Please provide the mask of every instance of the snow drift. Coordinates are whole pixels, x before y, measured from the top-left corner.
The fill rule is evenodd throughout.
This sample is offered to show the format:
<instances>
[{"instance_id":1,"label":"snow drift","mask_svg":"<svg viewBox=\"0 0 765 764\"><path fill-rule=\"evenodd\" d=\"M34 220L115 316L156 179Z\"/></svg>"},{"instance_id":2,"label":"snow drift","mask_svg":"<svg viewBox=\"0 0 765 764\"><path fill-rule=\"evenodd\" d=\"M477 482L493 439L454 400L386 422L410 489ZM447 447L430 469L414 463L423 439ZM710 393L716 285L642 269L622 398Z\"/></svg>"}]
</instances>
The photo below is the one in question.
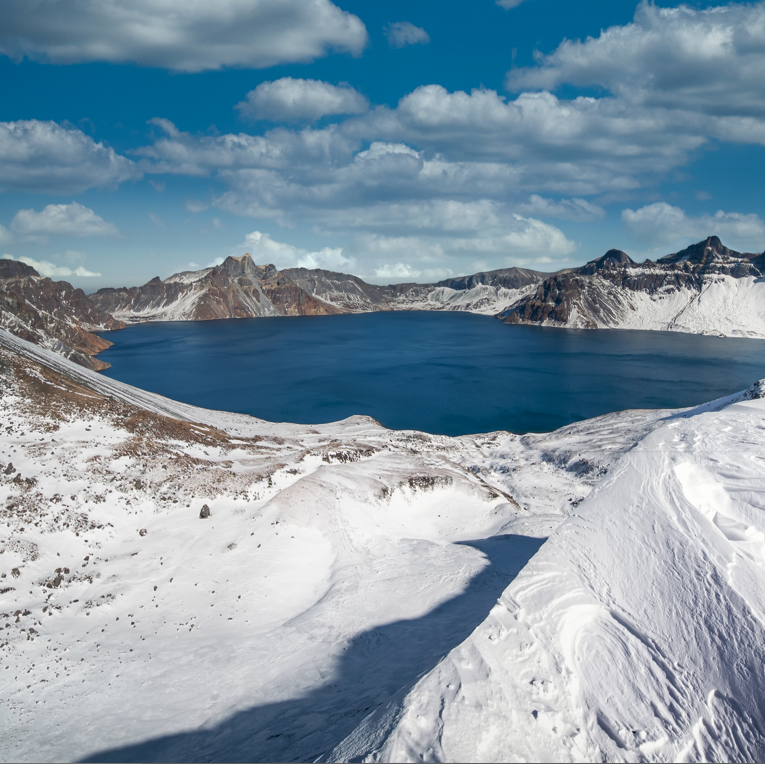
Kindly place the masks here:
<instances>
[{"instance_id":1,"label":"snow drift","mask_svg":"<svg viewBox=\"0 0 765 764\"><path fill-rule=\"evenodd\" d=\"M186 406L105 378L0 329L0 694L3 698L1 756L7 760L189 761L194 760L668 760L761 760L765 755L763 641L765 541L763 503L765 412L761 385L745 394L685 412L631 411L582 422L545 435L490 434L458 438L386 430L364 416L316 427L281 424Z\"/></svg>"}]
</instances>

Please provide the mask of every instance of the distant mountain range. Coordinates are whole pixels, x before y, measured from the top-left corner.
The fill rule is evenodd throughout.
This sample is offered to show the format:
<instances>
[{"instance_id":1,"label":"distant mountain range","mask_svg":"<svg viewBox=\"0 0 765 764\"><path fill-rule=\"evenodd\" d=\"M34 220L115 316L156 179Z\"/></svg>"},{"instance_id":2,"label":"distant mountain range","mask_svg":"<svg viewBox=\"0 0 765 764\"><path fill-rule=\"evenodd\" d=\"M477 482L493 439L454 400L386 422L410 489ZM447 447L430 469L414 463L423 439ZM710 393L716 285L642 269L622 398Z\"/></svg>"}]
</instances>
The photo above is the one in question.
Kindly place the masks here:
<instances>
[{"instance_id":1,"label":"distant mountain range","mask_svg":"<svg viewBox=\"0 0 765 764\"><path fill-rule=\"evenodd\" d=\"M511 268L428 284L371 285L355 276L318 269L293 268L279 271L272 265L256 265L248 253L239 258L229 257L222 264L198 271L178 273L164 280L156 278L141 287L100 290L89 296L99 308L128 323L163 320L199 320L294 315L320 315L398 310L463 310L493 315L517 302L523 296L531 293L547 274L518 268Z\"/></svg>"},{"instance_id":2,"label":"distant mountain range","mask_svg":"<svg viewBox=\"0 0 765 764\"><path fill-rule=\"evenodd\" d=\"M202 270L178 273L162 281L157 277L141 287L107 288L88 295L65 282L53 282L19 261L0 260L0 325L20 337L49 348L85 366L98 370L109 367L93 357L111 344L93 332L123 328L126 324L149 321L180 321L273 316L320 315L400 310L459 310L495 316L506 323L578 328L615 328L674 331L765 338L765 254L740 253L724 247L718 237L714 236L655 262L636 263L622 251L613 250L579 268L549 274L520 268L503 269L426 284L370 285L355 276L318 269L295 268L278 271L274 265L256 265L248 254Z\"/></svg>"}]
</instances>

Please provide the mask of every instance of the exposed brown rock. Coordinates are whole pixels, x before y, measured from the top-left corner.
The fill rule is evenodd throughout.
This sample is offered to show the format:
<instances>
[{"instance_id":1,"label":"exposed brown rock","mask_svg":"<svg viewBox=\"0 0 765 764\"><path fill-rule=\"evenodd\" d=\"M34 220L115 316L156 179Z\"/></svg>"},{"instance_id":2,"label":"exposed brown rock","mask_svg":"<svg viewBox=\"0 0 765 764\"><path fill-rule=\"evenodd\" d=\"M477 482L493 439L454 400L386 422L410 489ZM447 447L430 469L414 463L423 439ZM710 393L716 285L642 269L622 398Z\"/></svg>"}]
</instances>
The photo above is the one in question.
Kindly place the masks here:
<instances>
[{"instance_id":1,"label":"exposed brown rock","mask_svg":"<svg viewBox=\"0 0 765 764\"><path fill-rule=\"evenodd\" d=\"M93 357L113 344L93 333L124 328L125 324L97 307L84 292L63 281L55 282L48 278L41 277L37 271L21 262L0 258L0 326L26 340L49 348L90 369L101 370L110 366Z\"/></svg>"}]
</instances>

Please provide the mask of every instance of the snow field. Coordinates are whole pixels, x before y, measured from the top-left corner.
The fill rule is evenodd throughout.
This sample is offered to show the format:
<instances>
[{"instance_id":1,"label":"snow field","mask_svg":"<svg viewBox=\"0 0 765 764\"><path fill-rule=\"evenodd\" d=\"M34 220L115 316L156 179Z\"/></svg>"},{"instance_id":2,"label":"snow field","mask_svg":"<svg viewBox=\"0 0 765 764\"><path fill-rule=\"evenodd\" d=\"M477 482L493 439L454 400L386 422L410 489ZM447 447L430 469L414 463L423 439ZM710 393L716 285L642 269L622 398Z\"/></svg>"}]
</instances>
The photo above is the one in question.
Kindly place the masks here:
<instances>
[{"instance_id":1,"label":"snow field","mask_svg":"<svg viewBox=\"0 0 765 764\"><path fill-rule=\"evenodd\" d=\"M408 693L379 710L327 756L329 760L417 761L586 760L631 761L760 761L765 753L762 653L765 636L765 519L763 512L765 400L738 400L717 411L689 412L649 434L627 453L571 518L563 523L508 587L483 624Z\"/></svg>"},{"instance_id":2,"label":"snow field","mask_svg":"<svg viewBox=\"0 0 765 764\"><path fill-rule=\"evenodd\" d=\"M588 657L598 644L604 660L630 644L620 623L641 623L622 601L603 603L601 581L628 556L615 548L601 570L588 532L559 531L542 547L544 538L570 516L563 529L584 521L592 487L638 453L633 444L646 435L698 421L697 412L621 412L541 435L490 434L458 438L386 430L364 416L316 427L269 423L238 415L196 409L110 380L0 331L0 574L0 685L3 758L17 760L310 760L361 755L385 759L504 758L634 756L659 757L691 743L680 721L668 730L646 718L637 732L640 748L617 748L603 728L620 737L631 698L616 717L592 714L605 685ZM704 685L703 705L736 720L737 715ZM653 648L629 647L649 667ZM661 685L647 684L650 699L663 698ZM650 530L640 524L637 544L650 540ZM698 408L712 417L727 403ZM592 527L605 534L609 523L596 518ZM201 504L210 506L211 518L199 519ZM654 584L653 601L663 595L660 580Z\"/></svg>"}]
</instances>

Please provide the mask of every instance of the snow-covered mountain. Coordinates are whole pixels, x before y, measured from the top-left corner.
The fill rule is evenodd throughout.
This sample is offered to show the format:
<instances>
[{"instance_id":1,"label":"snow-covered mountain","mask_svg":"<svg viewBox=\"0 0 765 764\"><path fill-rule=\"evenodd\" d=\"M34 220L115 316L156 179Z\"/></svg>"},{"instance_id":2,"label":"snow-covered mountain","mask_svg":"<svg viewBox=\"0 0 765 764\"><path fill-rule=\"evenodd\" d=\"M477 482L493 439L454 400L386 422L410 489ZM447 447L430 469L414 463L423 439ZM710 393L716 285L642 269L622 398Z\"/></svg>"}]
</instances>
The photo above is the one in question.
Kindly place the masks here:
<instances>
[{"instance_id":1,"label":"snow-covered mountain","mask_svg":"<svg viewBox=\"0 0 765 764\"><path fill-rule=\"evenodd\" d=\"M499 313L499 318L510 324L518 323L577 328L613 328L675 331L733 336L765 337L765 255L739 253L725 247L715 235L680 252L662 258L655 262L634 263L624 252L613 250L580 268L551 275L520 301Z\"/></svg>"},{"instance_id":2,"label":"snow-covered mountain","mask_svg":"<svg viewBox=\"0 0 765 764\"><path fill-rule=\"evenodd\" d=\"M367 312L386 310L464 310L492 315L516 303L544 278L545 274L524 269L512 268L429 284L370 285L355 276L318 269L293 268L279 271L272 265L257 266L247 254L239 258L229 257L220 265L198 271L176 274L162 281L157 277L142 287L99 290L90 297L101 309L128 323L155 320L199 320L286 315L314 315Z\"/></svg>"},{"instance_id":3,"label":"snow-covered mountain","mask_svg":"<svg viewBox=\"0 0 765 764\"><path fill-rule=\"evenodd\" d=\"M762 497L765 409L761 383L744 394L685 412L631 411L586 421L546 435L491 434L457 438L388 430L363 416L320 427L279 424L186 406L103 377L0 329L0 692L3 702L0 754L4 760L180 761L185 760L556 760L762 760L765 755L765 676L762 671L765 613L765 526Z\"/></svg>"},{"instance_id":4,"label":"snow-covered mountain","mask_svg":"<svg viewBox=\"0 0 765 764\"><path fill-rule=\"evenodd\" d=\"M164 280L155 278L142 287L102 289L90 295L93 302L103 310L126 322L207 320L225 318L243 318L288 315L323 315L342 312L327 302L318 299L304 290L272 265L257 266L248 254L239 258L229 257L221 265L197 271L178 273Z\"/></svg>"},{"instance_id":5,"label":"snow-covered mountain","mask_svg":"<svg viewBox=\"0 0 765 764\"><path fill-rule=\"evenodd\" d=\"M81 289L74 289L70 283L41 277L35 269L21 262L8 259L0 259L0 325L21 338L50 349L90 369L103 370L110 365L93 357L113 344L93 332L124 328L125 324L117 320L94 305Z\"/></svg>"}]
</instances>

